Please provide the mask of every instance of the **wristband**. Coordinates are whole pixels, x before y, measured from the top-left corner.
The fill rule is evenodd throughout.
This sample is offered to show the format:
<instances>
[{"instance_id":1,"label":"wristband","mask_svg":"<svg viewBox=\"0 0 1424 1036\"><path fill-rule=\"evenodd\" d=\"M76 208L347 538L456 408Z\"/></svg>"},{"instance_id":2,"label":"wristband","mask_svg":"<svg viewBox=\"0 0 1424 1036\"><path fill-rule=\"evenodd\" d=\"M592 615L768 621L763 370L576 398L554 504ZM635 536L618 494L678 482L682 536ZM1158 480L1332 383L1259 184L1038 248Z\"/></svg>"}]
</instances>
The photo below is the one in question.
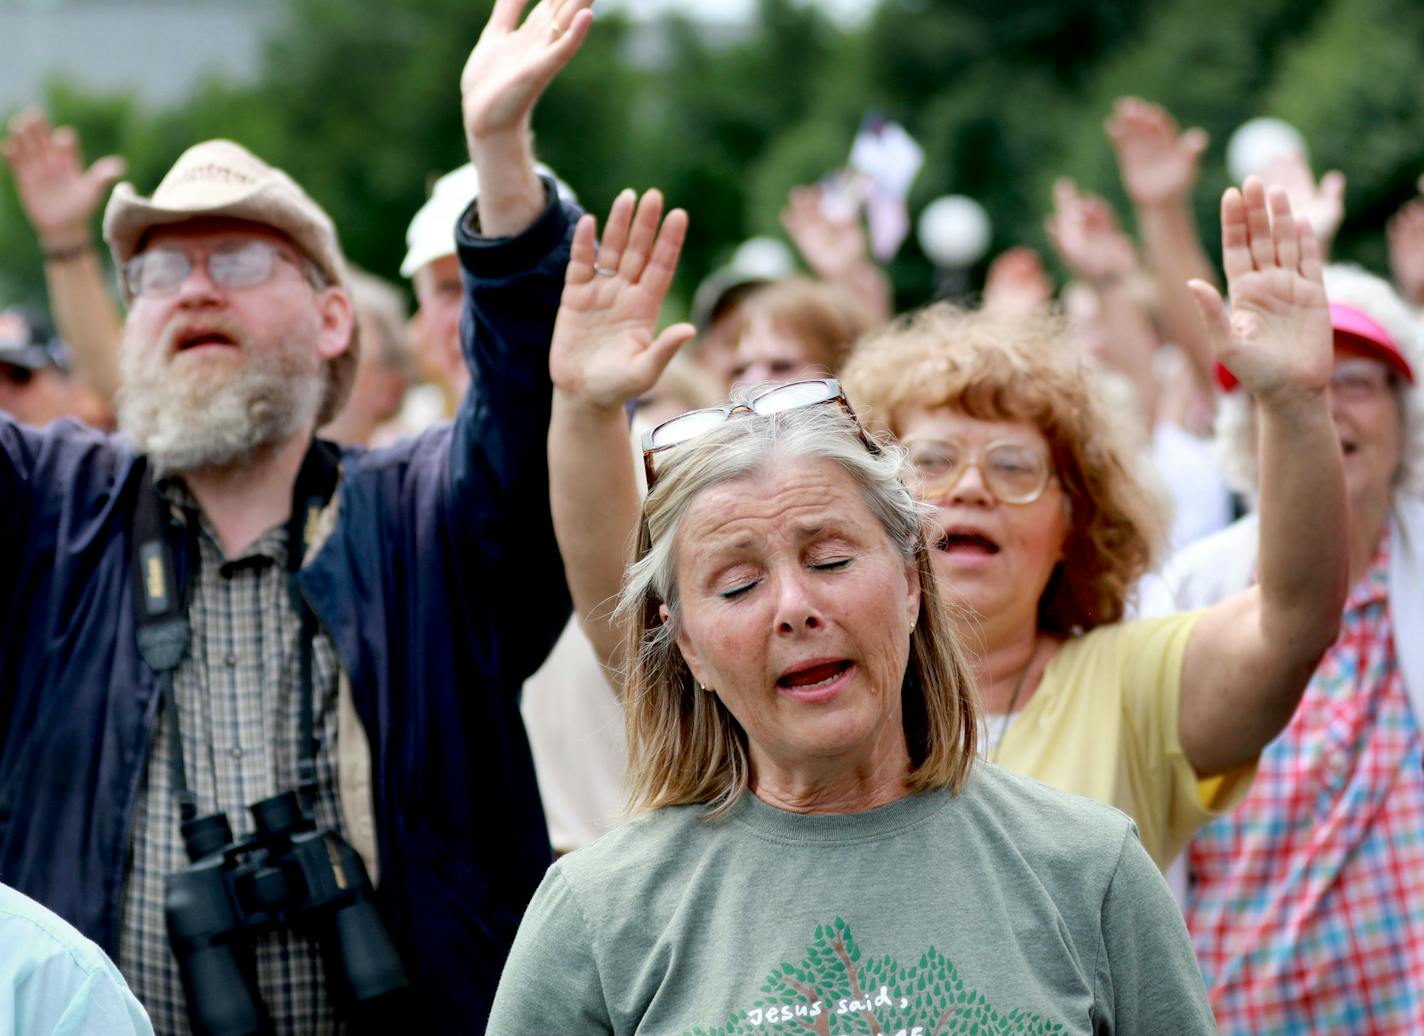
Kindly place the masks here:
<instances>
[{"instance_id":1,"label":"wristband","mask_svg":"<svg viewBox=\"0 0 1424 1036\"><path fill-rule=\"evenodd\" d=\"M63 263L75 260L91 252L94 248L89 241L53 248L42 249L42 257L45 263Z\"/></svg>"}]
</instances>

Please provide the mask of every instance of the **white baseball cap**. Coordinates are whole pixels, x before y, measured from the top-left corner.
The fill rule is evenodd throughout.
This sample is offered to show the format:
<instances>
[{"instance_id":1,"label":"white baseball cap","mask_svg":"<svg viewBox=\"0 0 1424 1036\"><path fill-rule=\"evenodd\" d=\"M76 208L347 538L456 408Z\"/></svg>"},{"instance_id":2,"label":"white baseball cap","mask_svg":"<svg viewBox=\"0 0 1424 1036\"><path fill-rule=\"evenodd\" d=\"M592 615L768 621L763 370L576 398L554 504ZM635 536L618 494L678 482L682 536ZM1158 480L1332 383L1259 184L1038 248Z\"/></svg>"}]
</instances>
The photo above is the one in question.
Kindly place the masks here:
<instances>
[{"instance_id":1,"label":"white baseball cap","mask_svg":"<svg viewBox=\"0 0 1424 1036\"><path fill-rule=\"evenodd\" d=\"M467 163L436 180L429 198L413 217L406 234L408 251L400 267L401 276L411 278L417 270L436 259L455 254L455 229L458 221L477 196L479 189L478 175L472 164ZM534 167L540 175L554 179L560 198L571 203L578 202L572 189L555 175L551 169L541 162Z\"/></svg>"}]
</instances>

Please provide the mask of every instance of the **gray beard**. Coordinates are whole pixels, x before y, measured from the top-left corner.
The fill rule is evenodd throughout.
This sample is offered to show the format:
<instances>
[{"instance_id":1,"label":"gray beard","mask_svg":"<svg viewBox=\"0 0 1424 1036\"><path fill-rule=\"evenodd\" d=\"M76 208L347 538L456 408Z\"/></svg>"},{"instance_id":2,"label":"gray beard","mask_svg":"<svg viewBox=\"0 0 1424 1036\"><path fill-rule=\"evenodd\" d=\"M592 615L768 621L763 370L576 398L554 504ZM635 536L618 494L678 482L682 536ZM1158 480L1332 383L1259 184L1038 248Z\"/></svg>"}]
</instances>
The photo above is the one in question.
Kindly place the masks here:
<instances>
[{"instance_id":1,"label":"gray beard","mask_svg":"<svg viewBox=\"0 0 1424 1036\"><path fill-rule=\"evenodd\" d=\"M265 448L284 441L314 423L326 388L325 369L309 343L289 337L271 348L248 348L244 342L241 367L235 371L222 367L205 369L168 355L167 348L140 348L126 338L121 355L121 385L115 398L119 431L141 452L147 455L157 477L207 468L227 469L247 464Z\"/></svg>"}]
</instances>

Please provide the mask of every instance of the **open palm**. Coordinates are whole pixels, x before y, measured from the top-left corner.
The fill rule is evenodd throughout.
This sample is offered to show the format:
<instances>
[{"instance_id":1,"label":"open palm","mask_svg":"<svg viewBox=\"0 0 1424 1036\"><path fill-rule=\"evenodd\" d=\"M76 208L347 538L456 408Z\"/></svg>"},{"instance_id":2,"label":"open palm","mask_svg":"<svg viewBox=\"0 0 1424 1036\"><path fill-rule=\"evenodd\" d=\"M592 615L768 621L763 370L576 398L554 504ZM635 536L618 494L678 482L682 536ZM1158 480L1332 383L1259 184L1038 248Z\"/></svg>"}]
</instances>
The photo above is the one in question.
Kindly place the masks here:
<instances>
[{"instance_id":1,"label":"open palm","mask_svg":"<svg viewBox=\"0 0 1424 1036\"><path fill-rule=\"evenodd\" d=\"M1200 157L1207 144L1207 135L1200 128L1181 132L1169 113L1159 106L1140 99L1128 97L1119 99L1105 128L1116 153L1124 186L1133 202L1138 205L1152 205L1177 199L1187 194L1196 182Z\"/></svg>"},{"instance_id":2,"label":"open palm","mask_svg":"<svg viewBox=\"0 0 1424 1036\"><path fill-rule=\"evenodd\" d=\"M1071 179L1059 178L1053 189L1054 211L1046 223L1047 234L1064 262L1074 276L1097 285L1129 274L1136 268L1136 255L1131 241L1120 229L1111 208L1104 199L1092 193L1080 191Z\"/></svg>"},{"instance_id":3,"label":"open palm","mask_svg":"<svg viewBox=\"0 0 1424 1036\"><path fill-rule=\"evenodd\" d=\"M1238 192L1234 187L1224 194L1221 210L1224 265L1231 303L1229 317L1219 294L1201 281L1191 282L1222 363L1258 399L1264 401L1304 393L1319 393L1328 386L1333 363L1333 337L1322 277L1320 248L1308 221L1295 219L1284 188L1274 187L1268 193L1261 180L1251 176Z\"/></svg>"},{"instance_id":4,"label":"open palm","mask_svg":"<svg viewBox=\"0 0 1424 1036\"><path fill-rule=\"evenodd\" d=\"M841 206L842 211L827 208L825 187L817 185L792 187L787 205L780 215L781 222L800 254L819 276L830 281L867 261L868 250L864 231L861 224L858 204Z\"/></svg>"},{"instance_id":5,"label":"open palm","mask_svg":"<svg viewBox=\"0 0 1424 1036\"><path fill-rule=\"evenodd\" d=\"M100 159L86 170L82 163L77 135L69 128L52 129L44 114L35 109L26 109L11 120L3 151L14 175L17 192L31 224L42 239L62 234L86 239L88 232L88 221L99 206L108 188L124 171L123 159L113 156Z\"/></svg>"},{"instance_id":6,"label":"open palm","mask_svg":"<svg viewBox=\"0 0 1424 1036\"><path fill-rule=\"evenodd\" d=\"M528 0L497 0L489 20L467 61L461 76L462 109L467 135L472 138L518 127L527 119L543 90L579 48L591 25L591 0L540 0L521 22L520 18Z\"/></svg>"},{"instance_id":7,"label":"open palm","mask_svg":"<svg viewBox=\"0 0 1424 1036\"><path fill-rule=\"evenodd\" d=\"M676 324L655 335L656 321L673 276L687 229L687 214L679 209L662 218L662 196L651 189L636 203L633 191L623 191L611 207L601 244L595 244L596 228L593 216L584 215L576 229L551 348L550 369L553 382L560 391L598 408L616 408L651 389L677 349L696 332L690 324Z\"/></svg>"}]
</instances>

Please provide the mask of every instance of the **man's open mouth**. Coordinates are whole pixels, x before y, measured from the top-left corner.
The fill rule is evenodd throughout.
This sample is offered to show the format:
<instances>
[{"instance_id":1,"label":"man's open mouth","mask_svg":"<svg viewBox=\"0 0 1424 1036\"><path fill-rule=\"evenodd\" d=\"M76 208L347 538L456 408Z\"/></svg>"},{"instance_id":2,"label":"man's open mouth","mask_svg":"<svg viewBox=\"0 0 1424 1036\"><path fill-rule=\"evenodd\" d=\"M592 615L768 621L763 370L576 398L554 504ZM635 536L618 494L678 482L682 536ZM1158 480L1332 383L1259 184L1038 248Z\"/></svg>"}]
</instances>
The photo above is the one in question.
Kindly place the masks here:
<instances>
[{"instance_id":1,"label":"man's open mouth","mask_svg":"<svg viewBox=\"0 0 1424 1036\"><path fill-rule=\"evenodd\" d=\"M236 347L237 343L233 337L223 332L203 329L194 329L181 332L175 337L174 352L180 352L204 346L215 346Z\"/></svg>"}]
</instances>

